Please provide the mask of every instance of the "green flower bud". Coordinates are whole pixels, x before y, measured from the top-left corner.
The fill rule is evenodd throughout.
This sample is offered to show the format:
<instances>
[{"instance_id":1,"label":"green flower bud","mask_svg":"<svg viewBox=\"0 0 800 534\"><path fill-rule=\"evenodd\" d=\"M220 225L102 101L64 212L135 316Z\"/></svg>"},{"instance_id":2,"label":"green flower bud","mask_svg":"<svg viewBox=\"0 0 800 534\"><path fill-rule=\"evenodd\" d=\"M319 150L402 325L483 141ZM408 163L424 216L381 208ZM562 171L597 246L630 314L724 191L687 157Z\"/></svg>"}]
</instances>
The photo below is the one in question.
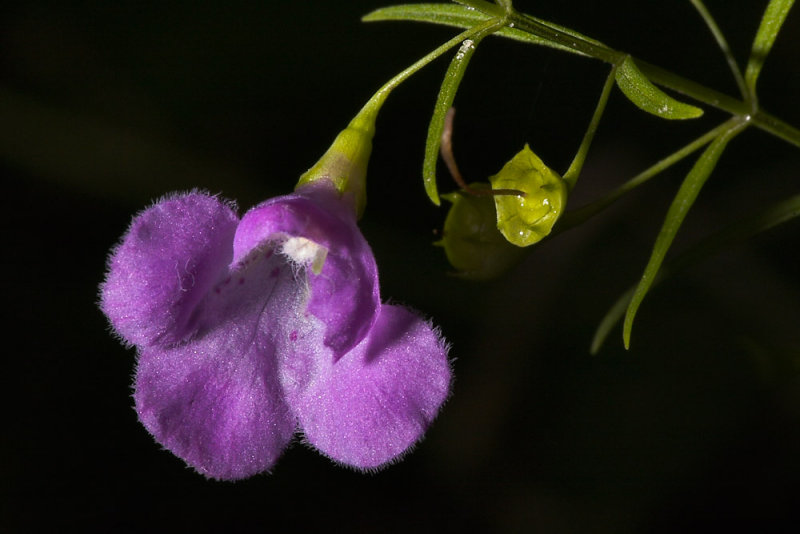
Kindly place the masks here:
<instances>
[{"instance_id":1,"label":"green flower bud","mask_svg":"<svg viewBox=\"0 0 800 534\"><path fill-rule=\"evenodd\" d=\"M524 251L508 243L496 227L496 216L494 202L491 196L475 196L460 192L441 195L452 204L444 225L443 238L435 244L443 247L450 263L457 271L456 275L467 279L478 280L486 280L498 277L518 263L523 257ZM472 184L470 188L489 190L489 184Z\"/></svg>"},{"instance_id":2,"label":"green flower bud","mask_svg":"<svg viewBox=\"0 0 800 534\"><path fill-rule=\"evenodd\" d=\"M539 241L549 234L565 207L568 194L568 185L558 174L546 166L527 145L507 163L499 173L489 178L493 189L512 189L524 192L526 196L512 195L496 195L494 199L497 216L497 227L509 242L519 247L526 247Z\"/></svg>"}]
</instances>

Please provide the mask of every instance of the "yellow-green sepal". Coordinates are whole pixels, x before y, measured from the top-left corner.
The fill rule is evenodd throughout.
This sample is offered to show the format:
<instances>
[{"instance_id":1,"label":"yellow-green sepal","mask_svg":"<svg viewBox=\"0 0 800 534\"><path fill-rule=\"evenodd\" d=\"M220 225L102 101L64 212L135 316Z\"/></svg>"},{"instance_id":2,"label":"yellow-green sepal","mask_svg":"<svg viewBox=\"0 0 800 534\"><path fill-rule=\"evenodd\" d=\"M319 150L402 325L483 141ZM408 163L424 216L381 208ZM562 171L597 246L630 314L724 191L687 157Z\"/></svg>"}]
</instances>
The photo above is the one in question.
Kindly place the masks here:
<instances>
[{"instance_id":1,"label":"yellow-green sepal","mask_svg":"<svg viewBox=\"0 0 800 534\"><path fill-rule=\"evenodd\" d=\"M455 275L469 280L487 280L499 277L518 263L524 255L524 250L510 244L498 230L496 226L496 213L492 196L477 196L462 192L454 192L440 196L452 204L445 220L442 239L434 244L443 247L449 262L456 270ZM489 190L490 186L484 183L470 184L472 190Z\"/></svg>"},{"instance_id":2,"label":"yellow-green sepal","mask_svg":"<svg viewBox=\"0 0 800 534\"><path fill-rule=\"evenodd\" d=\"M539 241L549 234L565 208L569 190L567 184L560 175L545 165L539 157L527 145L507 163L499 173L489 178L493 189L513 189L525 193L524 197L517 195L496 195L494 199L497 215L497 228L509 242L519 247L526 247Z\"/></svg>"}]
</instances>

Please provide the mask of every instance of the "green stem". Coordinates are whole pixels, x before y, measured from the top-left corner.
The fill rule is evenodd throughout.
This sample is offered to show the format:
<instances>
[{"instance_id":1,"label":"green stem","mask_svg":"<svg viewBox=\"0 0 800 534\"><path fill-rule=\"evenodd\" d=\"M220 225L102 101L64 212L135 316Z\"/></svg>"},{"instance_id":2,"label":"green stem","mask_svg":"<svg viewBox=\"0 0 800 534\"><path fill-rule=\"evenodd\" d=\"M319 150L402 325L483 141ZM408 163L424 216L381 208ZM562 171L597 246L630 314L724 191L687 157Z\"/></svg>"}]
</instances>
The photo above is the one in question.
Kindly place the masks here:
<instances>
[{"instance_id":1,"label":"green stem","mask_svg":"<svg viewBox=\"0 0 800 534\"><path fill-rule=\"evenodd\" d=\"M746 101L751 101L752 97L746 85L741 71L733 55L726 39L713 17L701 0L690 0L707 25L724 55L742 97Z\"/></svg>"},{"instance_id":2,"label":"green stem","mask_svg":"<svg viewBox=\"0 0 800 534\"><path fill-rule=\"evenodd\" d=\"M603 88L597 105L581 144L570 166L563 177L570 190L574 188L588 153L590 147L609 98L611 91L614 87L617 68L613 66Z\"/></svg>"},{"instance_id":3,"label":"green stem","mask_svg":"<svg viewBox=\"0 0 800 534\"><path fill-rule=\"evenodd\" d=\"M391 91L416 72L454 47L460 44L464 41L495 27L502 27L504 19L503 13L498 19L491 19L484 22L459 34L446 42L395 76L387 82L372 96L359 113L359 116L363 114L372 114L377 112L383 104Z\"/></svg>"},{"instance_id":4,"label":"green stem","mask_svg":"<svg viewBox=\"0 0 800 534\"><path fill-rule=\"evenodd\" d=\"M735 98L682 77L665 69L646 62L642 60L636 59L636 63L639 68L652 82L734 115L743 117L749 115L751 110L748 104Z\"/></svg>"},{"instance_id":5,"label":"green stem","mask_svg":"<svg viewBox=\"0 0 800 534\"><path fill-rule=\"evenodd\" d=\"M555 27L544 21L514 11L509 16L509 20L513 27L533 34L568 47L581 53L617 66L624 60L627 54L610 48L598 42L588 40L584 37L574 32L568 32L561 28Z\"/></svg>"},{"instance_id":6,"label":"green stem","mask_svg":"<svg viewBox=\"0 0 800 534\"><path fill-rule=\"evenodd\" d=\"M582 207L565 213L558 226L558 231L562 232L582 224L607 208L629 191L640 185L701 148L717 137L730 126L727 121L720 125L638 174L610 193L600 199Z\"/></svg>"},{"instance_id":7,"label":"green stem","mask_svg":"<svg viewBox=\"0 0 800 534\"><path fill-rule=\"evenodd\" d=\"M745 102L692 81L664 69L641 60L636 60L637 65L640 69L652 82L739 117L749 119L752 125L785 141L800 148L800 130L764 111L758 110L755 114L751 114L751 105Z\"/></svg>"},{"instance_id":8,"label":"green stem","mask_svg":"<svg viewBox=\"0 0 800 534\"><path fill-rule=\"evenodd\" d=\"M504 18L491 19L465 31L440 46L407 68L387 82L374 94L338 136L316 164L300 176L297 187L301 187L321 179L330 180L340 193L353 193L355 213L360 219L366 204L366 195L365 182L368 162L370 157L377 116L382 106L391 92L401 83L425 66L452 48L475 35L483 35L483 31L494 28L499 29L503 24Z\"/></svg>"},{"instance_id":9,"label":"green stem","mask_svg":"<svg viewBox=\"0 0 800 534\"><path fill-rule=\"evenodd\" d=\"M687 96L708 105L744 119L749 118L752 125L795 146L800 147L800 130L761 110L753 111L752 103L743 101L697 83L664 69L634 57L635 62L642 73L654 83ZM508 26L562 45L588 56L618 65L625 59L626 54L607 47L603 44L561 27L517 12L506 13L505 9L499 5L481 0L454 0L459 3L473 8L493 17L502 17L507 16Z\"/></svg>"},{"instance_id":10,"label":"green stem","mask_svg":"<svg viewBox=\"0 0 800 534\"><path fill-rule=\"evenodd\" d=\"M764 111L758 110L755 115L751 116L751 120L754 126L800 148L800 130L792 126Z\"/></svg>"},{"instance_id":11,"label":"green stem","mask_svg":"<svg viewBox=\"0 0 800 534\"><path fill-rule=\"evenodd\" d=\"M493 17L508 16L509 26L560 44L591 57L603 60L614 65L619 65L625 58L625 53L611 49L600 43L589 39L584 36L533 17L514 11L513 8L509 11L502 6L482 0L453 0L459 3L471 7Z\"/></svg>"}]
</instances>

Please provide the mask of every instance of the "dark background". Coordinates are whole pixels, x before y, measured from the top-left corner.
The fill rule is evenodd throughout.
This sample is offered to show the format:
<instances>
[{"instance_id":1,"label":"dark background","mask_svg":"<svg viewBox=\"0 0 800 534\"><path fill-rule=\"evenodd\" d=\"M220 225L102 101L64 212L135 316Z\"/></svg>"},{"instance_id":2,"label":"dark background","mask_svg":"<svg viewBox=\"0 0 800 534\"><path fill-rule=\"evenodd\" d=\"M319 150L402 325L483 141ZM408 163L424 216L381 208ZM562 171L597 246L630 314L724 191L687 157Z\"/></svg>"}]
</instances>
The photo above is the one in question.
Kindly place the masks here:
<instances>
[{"instance_id":1,"label":"dark background","mask_svg":"<svg viewBox=\"0 0 800 534\"><path fill-rule=\"evenodd\" d=\"M524 264L501 280L477 285L452 278L441 250L430 245L446 213L425 199L420 173L427 122L447 60L440 60L396 90L381 114L370 167L369 204L362 225L381 267L383 295L429 313L452 343L456 381L453 395L425 439L407 459L375 476L343 469L298 443L285 454L272 473L234 484L206 481L152 441L131 410L130 387L135 355L112 338L96 303L106 255L135 212L169 191L199 187L236 199L243 210L268 197L287 192L377 87L455 32L451 29L407 23L361 24L359 16L385 4L372 1L328 2L35 1L5 3L0 21L0 169L3 175L4 352L2 437L0 441L0 531L161 532L260 532L315 528L359 532L457 531L626 532L696 531L737 526L762 532L788 529L800 516L800 332L800 284L795 255L800 229L794 221L697 265L651 292L638 315L631 352L624 352L617 330L595 358L587 352L594 329L615 298L639 277L670 200L691 163L683 162L590 223L534 248ZM456 156L469 181L493 175L526 141L554 170L566 170L608 71L598 62L491 38L478 50L457 99ZM689 2L602 0L542 2L517 1L518 9L561 23L700 82L736 94L722 56ZM675 251L737 219L799 190L800 150L754 129L733 141L679 235ZM641 113L615 93L571 203L574 207L612 188L724 119L713 111L697 122L664 122ZM794 10L765 67L760 86L763 106L795 126L800 125L800 15ZM766 1L707 1L742 63ZM453 189L444 172L439 188Z\"/></svg>"}]
</instances>

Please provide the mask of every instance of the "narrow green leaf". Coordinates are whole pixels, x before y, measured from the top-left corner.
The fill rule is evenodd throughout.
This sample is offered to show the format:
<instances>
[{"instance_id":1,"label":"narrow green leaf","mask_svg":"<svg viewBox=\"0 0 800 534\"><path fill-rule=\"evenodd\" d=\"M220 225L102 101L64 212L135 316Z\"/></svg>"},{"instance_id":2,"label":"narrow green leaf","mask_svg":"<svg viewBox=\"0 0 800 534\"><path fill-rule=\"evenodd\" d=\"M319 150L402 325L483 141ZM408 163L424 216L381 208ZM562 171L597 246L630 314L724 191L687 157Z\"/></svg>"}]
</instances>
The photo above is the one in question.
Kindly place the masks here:
<instances>
[{"instance_id":1,"label":"narrow green leaf","mask_svg":"<svg viewBox=\"0 0 800 534\"><path fill-rule=\"evenodd\" d=\"M671 97L656 87L638 68L632 58L628 56L616 70L616 82L623 93L639 108L649 113L665 119L687 119L700 117L703 113L701 109L691 105L683 103Z\"/></svg>"},{"instance_id":2,"label":"narrow green leaf","mask_svg":"<svg viewBox=\"0 0 800 534\"><path fill-rule=\"evenodd\" d=\"M462 5L454 4L409 4L392 6L378 9L368 14L361 19L365 22L388 21L410 21L434 23L459 28L469 28L492 18L481 12ZM504 27L495 34L511 39L527 43L544 46L576 54L583 55L573 49L514 28ZM547 23L549 25L571 35L575 32Z\"/></svg>"},{"instance_id":3,"label":"narrow green leaf","mask_svg":"<svg viewBox=\"0 0 800 534\"><path fill-rule=\"evenodd\" d=\"M686 252L664 264L654 279L652 287L680 271L695 265L712 256L725 248L736 244L778 225L800 216L800 193L779 202L758 214L736 222L695 244ZM597 353L613 328L623 317L636 288L635 285L621 295L603 318L594 335L590 350L593 355Z\"/></svg>"},{"instance_id":4,"label":"narrow green leaf","mask_svg":"<svg viewBox=\"0 0 800 534\"><path fill-rule=\"evenodd\" d=\"M702 187L710 175L729 141L746 127L747 123L733 119L729 121L730 127L712 141L699 158L685 178L668 211L664 222L655 243L648 263L627 308L623 330L623 338L625 347L629 349L632 326L637 310L654 281L666 254L673 241L676 234Z\"/></svg>"},{"instance_id":5,"label":"narrow green leaf","mask_svg":"<svg viewBox=\"0 0 800 534\"><path fill-rule=\"evenodd\" d=\"M436 170L446 114L452 105L456 94L470 60L480 42L485 36L497 31L502 24L499 20L494 24L490 25L469 39L465 40L451 62L445 74L434 108L428 130L422 171L425 190L432 202L438 206L440 202L436 180ZM485 21L484 24L492 21Z\"/></svg>"},{"instance_id":6,"label":"narrow green leaf","mask_svg":"<svg viewBox=\"0 0 800 534\"><path fill-rule=\"evenodd\" d=\"M451 26L470 27L492 17L481 12L462 5L452 4L423 3L419 4L394 5L377 9L362 17L362 21L367 22L400 20L435 23Z\"/></svg>"},{"instance_id":7,"label":"narrow green leaf","mask_svg":"<svg viewBox=\"0 0 800 534\"><path fill-rule=\"evenodd\" d=\"M452 60L445 74L428 128L422 174L426 193L434 204L440 205L436 179L436 171L446 114L452 105L459 86L471 58L476 48L476 42L468 39L462 46Z\"/></svg>"},{"instance_id":8,"label":"narrow green leaf","mask_svg":"<svg viewBox=\"0 0 800 534\"><path fill-rule=\"evenodd\" d=\"M756 83L765 60L771 49L785 19L795 0L771 0L765 11L753 43L745 74L745 80L752 97L754 96Z\"/></svg>"},{"instance_id":9,"label":"narrow green leaf","mask_svg":"<svg viewBox=\"0 0 800 534\"><path fill-rule=\"evenodd\" d=\"M610 206L628 192L641 185L712 141L722 133L727 127L727 123L723 123L651 166L600 198L590 203L566 213L555 230L559 233L582 224Z\"/></svg>"},{"instance_id":10,"label":"narrow green leaf","mask_svg":"<svg viewBox=\"0 0 800 534\"><path fill-rule=\"evenodd\" d=\"M623 317L636 287L631 287L618 298L603 318L597 328L593 337L590 348L590 354L595 355L597 354L613 328Z\"/></svg>"}]
</instances>

